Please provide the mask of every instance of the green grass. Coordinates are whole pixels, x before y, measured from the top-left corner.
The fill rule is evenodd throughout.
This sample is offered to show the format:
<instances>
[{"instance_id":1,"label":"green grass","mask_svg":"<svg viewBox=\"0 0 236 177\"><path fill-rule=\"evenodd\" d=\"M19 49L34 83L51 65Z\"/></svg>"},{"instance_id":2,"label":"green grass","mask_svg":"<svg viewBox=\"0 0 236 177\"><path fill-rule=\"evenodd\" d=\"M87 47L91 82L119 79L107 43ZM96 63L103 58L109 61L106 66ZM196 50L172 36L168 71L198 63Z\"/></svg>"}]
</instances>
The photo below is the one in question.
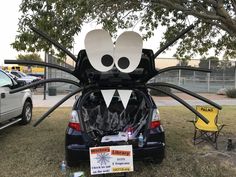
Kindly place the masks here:
<instances>
[{"instance_id":1,"label":"green grass","mask_svg":"<svg viewBox=\"0 0 236 177\"><path fill-rule=\"evenodd\" d=\"M160 107L161 118L166 132L166 157L161 165L139 162L135 162L135 171L127 176L138 177L142 176L149 177L173 177L187 177L191 176L196 177L218 177L235 176L236 172L236 151L228 152L225 150L227 138L236 138L236 106L228 106L224 107L220 114L225 124L230 125L224 128L219 139L219 150L216 150L207 144L201 144L193 147L191 140L193 135L193 125L186 120L193 120L194 115L189 111L183 107ZM1 160L0 167L0 177L18 176L23 177L62 176L59 169L59 164L64 158L64 146L65 130L68 122L70 110L69 108L60 108L35 129L32 124L25 126L16 125L0 131L0 156ZM82 170L86 172L86 176L89 176L89 163L86 162L75 168L68 169L73 172ZM33 122L48 109L42 108L35 108Z\"/></svg>"}]
</instances>

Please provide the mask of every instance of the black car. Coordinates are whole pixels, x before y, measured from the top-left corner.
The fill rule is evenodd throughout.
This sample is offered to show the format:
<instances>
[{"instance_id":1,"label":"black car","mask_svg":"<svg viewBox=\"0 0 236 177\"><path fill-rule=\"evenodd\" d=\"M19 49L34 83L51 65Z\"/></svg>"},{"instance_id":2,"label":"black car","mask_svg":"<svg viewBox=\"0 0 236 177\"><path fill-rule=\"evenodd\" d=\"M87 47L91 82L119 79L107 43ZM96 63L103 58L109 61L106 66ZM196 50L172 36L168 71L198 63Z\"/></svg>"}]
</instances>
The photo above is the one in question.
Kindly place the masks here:
<instances>
[{"instance_id":1,"label":"black car","mask_svg":"<svg viewBox=\"0 0 236 177\"><path fill-rule=\"evenodd\" d=\"M220 105L191 91L173 84L160 82L148 83L152 78L160 76L161 73L179 69L204 72L210 72L210 69L199 68L184 66L174 66L156 70L154 62L157 56L195 26L190 25L173 39L163 46L154 54L152 50L142 49L142 40L141 36L134 32L128 31L121 34L116 41L114 45L109 33L101 29L93 30L86 35L85 42L85 46L86 50L81 50L76 57L59 43L52 39L45 33L33 27L30 27L33 31L41 36L72 58L77 65L72 69L50 63L34 61L5 60L5 64L19 64L44 66L61 70L77 78L77 81L64 78L54 78L46 79L12 90L11 93L15 93L42 84L53 82L62 82L71 84L77 87L41 116L34 124L34 127L41 123L44 119L63 103L71 97L81 92L81 96L77 97L71 113L71 117L66 132L65 144L66 160L69 166L77 165L80 161L89 160L89 147L116 145L132 145L133 151L134 159L150 159L154 162L158 163L162 161L165 155L165 137L163 128L161 124L158 110L154 102L149 94L148 89L157 91L169 96L178 101L206 123L210 122L200 113L184 100L173 93L166 91L162 88L175 89L192 96L209 104L219 109L223 109Z\"/></svg>"},{"instance_id":2,"label":"black car","mask_svg":"<svg viewBox=\"0 0 236 177\"><path fill-rule=\"evenodd\" d=\"M97 82L95 85L85 89L77 99L73 107L71 118L66 131L66 138L65 142L66 158L67 164L70 166L78 165L79 162L89 160L89 147L99 146L131 144L133 148L134 159L144 159L151 160L158 163L162 162L165 155L165 139L164 130L161 124L158 110L152 98L144 85L152 75L152 69L155 63L151 59L153 52L150 50L143 50L142 58L138 67L130 74L119 72L114 68L107 72L97 72L91 65L87 57L86 52L82 50L79 55L80 57L77 70L81 69L85 72L80 71L80 78L85 78L80 82L89 83ZM127 134L128 138L127 140L113 141L112 139L108 141L103 139L112 135L119 135L120 133ZM142 134L144 138L144 143L143 147L138 147L138 137Z\"/></svg>"}]
</instances>

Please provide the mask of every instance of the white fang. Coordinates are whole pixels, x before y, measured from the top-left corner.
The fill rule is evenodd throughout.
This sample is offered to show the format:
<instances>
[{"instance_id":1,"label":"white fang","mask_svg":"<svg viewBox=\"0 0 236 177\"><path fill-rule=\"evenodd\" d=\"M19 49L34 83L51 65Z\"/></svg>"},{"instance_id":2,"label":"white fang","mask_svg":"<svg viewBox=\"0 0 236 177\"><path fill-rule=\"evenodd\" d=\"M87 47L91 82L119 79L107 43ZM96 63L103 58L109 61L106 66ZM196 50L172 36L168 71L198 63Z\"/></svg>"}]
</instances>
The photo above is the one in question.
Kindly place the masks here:
<instances>
[{"instance_id":1,"label":"white fang","mask_svg":"<svg viewBox=\"0 0 236 177\"><path fill-rule=\"evenodd\" d=\"M120 98L125 109L126 109L127 105L131 95L132 91L133 90L118 90L118 92L120 96Z\"/></svg>"},{"instance_id":2,"label":"white fang","mask_svg":"<svg viewBox=\"0 0 236 177\"><path fill-rule=\"evenodd\" d=\"M105 102L107 106L108 109L109 107L109 106L113 97L116 90L101 90L101 92L105 101Z\"/></svg>"}]
</instances>

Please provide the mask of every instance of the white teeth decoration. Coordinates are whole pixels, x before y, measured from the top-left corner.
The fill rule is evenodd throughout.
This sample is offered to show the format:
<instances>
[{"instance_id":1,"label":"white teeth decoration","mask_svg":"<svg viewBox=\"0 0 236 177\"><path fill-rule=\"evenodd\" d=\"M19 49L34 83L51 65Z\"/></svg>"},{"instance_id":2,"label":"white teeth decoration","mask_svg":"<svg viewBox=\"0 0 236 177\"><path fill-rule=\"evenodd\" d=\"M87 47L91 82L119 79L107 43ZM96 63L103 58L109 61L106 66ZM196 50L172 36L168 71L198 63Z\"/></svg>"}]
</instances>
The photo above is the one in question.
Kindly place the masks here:
<instances>
[{"instance_id":1,"label":"white teeth decoration","mask_svg":"<svg viewBox=\"0 0 236 177\"><path fill-rule=\"evenodd\" d=\"M105 101L105 102L107 106L108 109L109 107L109 106L113 97L116 90L101 90L101 92Z\"/></svg>"},{"instance_id":2,"label":"white teeth decoration","mask_svg":"<svg viewBox=\"0 0 236 177\"><path fill-rule=\"evenodd\" d=\"M118 90L118 92L120 96L120 98L125 109L126 109L127 105L131 95L132 91L133 90Z\"/></svg>"}]
</instances>

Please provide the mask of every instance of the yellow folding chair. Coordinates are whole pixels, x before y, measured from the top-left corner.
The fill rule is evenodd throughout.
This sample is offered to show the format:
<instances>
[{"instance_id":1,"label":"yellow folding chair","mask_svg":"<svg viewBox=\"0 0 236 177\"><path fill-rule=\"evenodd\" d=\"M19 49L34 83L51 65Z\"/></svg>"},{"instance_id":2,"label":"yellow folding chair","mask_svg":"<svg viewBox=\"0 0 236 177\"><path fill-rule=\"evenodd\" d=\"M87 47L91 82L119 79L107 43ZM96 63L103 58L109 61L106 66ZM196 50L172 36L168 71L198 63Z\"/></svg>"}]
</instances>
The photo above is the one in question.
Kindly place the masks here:
<instances>
[{"instance_id":1,"label":"yellow folding chair","mask_svg":"<svg viewBox=\"0 0 236 177\"><path fill-rule=\"evenodd\" d=\"M213 145L216 149L218 148L217 145L217 140L220 132L225 125L221 123L221 124L218 123L219 111L217 108L208 106L196 106L196 110L209 120L209 123L207 124L198 117L196 116L195 120L193 122L195 128L194 133L194 137L193 139L194 145L198 144L204 141L206 141Z\"/></svg>"}]
</instances>

